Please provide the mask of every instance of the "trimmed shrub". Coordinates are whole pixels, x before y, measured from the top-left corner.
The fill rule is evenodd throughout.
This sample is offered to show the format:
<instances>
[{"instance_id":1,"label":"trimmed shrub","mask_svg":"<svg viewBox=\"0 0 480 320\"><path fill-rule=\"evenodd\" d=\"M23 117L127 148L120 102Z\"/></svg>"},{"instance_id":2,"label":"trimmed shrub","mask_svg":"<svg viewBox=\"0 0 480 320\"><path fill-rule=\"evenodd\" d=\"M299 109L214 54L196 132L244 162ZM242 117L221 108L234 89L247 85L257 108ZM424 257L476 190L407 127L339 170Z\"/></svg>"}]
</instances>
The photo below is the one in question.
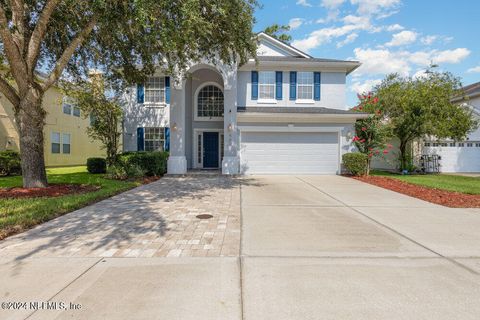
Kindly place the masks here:
<instances>
[{"instance_id":1,"label":"trimmed shrub","mask_svg":"<svg viewBox=\"0 0 480 320\"><path fill-rule=\"evenodd\" d=\"M144 175L149 176L158 176L162 175L166 173L167 167L168 152L149 152L142 151L138 152L128 152L124 153L119 156L119 163L124 167L127 172L132 174L136 172L138 175L138 168L142 170Z\"/></svg>"},{"instance_id":2,"label":"trimmed shrub","mask_svg":"<svg viewBox=\"0 0 480 320\"><path fill-rule=\"evenodd\" d=\"M93 158L88 158L87 161L87 169L89 173L95 174L106 173L107 170L106 161L104 158L95 157Z\"/></svg>"},{"instance_id":3,"label":"trimmed shrub","mask_svg":"<svg viewBox=\"0 0 480 320\"><path fill-rule=\"evenodd\" d=\"M343 154L342 159L342 161L346 169L352 174L356 176L366 175L367 169L368 155L358 152L352 152L354 153L349 153Z\"/></svg>"},{"instance_id":4,"label":"trimmed shrub","mask_svg":"<svg viewBox=\"0 0 480 320\"><path fill-rule=\"evenodd\" d=\"M17 151L8 150L0 152L0 176L16 175L20 175L21 173L21 160L20 155Z\"/></svg>"}]
</instances>

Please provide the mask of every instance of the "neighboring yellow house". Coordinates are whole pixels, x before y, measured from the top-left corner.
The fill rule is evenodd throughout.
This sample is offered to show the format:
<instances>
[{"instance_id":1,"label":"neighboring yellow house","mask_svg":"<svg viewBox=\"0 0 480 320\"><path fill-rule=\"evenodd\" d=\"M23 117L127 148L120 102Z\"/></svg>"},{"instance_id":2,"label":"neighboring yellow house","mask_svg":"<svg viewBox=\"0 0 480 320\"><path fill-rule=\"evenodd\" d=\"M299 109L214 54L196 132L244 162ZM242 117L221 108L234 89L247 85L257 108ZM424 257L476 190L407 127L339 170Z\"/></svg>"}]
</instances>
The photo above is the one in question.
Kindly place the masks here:
<instances>
[{"instance_id":1,"label":"neighboring yellow house","mask_svg":"<svg viewBox=\"0 0 480 320\"><path fill-rule=\"evenodd\" d=\"M43 106L47 113L46 122L44 129L45 153L46 167L59 166L85 165L88 157L105 157L105 151L99 147L102 145L97 141L93 141L87 135L86 130L89 125L89 119L84 119L81 114L79 108L70 103L69 99L63 95L60 89L52 87L45 93L43 101ZM0 151L7 150L19 150L19 139L18 132L15 125L12 105L4 95L0 94Z\"/></svg>"}]
</instances>

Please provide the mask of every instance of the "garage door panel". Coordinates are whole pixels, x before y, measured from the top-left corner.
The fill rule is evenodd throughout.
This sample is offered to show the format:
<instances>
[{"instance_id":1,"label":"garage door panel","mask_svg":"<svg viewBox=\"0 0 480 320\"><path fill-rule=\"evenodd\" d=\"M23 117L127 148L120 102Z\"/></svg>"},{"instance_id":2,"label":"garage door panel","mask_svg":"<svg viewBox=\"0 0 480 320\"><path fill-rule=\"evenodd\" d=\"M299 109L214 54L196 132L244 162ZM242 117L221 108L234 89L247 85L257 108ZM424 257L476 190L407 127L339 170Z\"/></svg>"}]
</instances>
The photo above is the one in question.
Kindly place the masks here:
<instances>
[{"instance_id":1,"label":"garage door panel","mask_svg":"<svg viewBox=\"0 0 480 320\"><path fill-rule=\"evenodd\" d=\"M241 136L241 167L243 173L248 174L260 174L264 173L281 174L295 173L326 174L335 174L338 170L338 133L298 133L276 132L243 132Z\"/></svg>"}]
</instances>

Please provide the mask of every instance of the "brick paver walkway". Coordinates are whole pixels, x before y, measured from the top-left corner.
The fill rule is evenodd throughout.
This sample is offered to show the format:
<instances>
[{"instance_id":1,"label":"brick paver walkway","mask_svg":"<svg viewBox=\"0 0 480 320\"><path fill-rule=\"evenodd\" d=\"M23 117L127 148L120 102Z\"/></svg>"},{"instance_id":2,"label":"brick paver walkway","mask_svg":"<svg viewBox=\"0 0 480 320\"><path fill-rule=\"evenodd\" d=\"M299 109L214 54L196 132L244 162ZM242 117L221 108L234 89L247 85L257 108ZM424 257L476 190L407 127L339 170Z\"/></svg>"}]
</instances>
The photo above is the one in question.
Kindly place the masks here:
<instances>
[{"instance_id":1,"label":"brick paver walkway","mask_svg":"<svg viewBox=\"0 0 480 320\"><path fill-rule=\"evenodd\" d=\"M240 189L238 179L217 175L206 176L165 177L156 182L142 186L93 205L76 211L43 224L32 230L7 239L0 244L0 256L23 256L122 257L235 256L239 255L240 235ZM211 214L213 218L206 220L195 218L200 214Z\"/></svg>"}]
</instances>

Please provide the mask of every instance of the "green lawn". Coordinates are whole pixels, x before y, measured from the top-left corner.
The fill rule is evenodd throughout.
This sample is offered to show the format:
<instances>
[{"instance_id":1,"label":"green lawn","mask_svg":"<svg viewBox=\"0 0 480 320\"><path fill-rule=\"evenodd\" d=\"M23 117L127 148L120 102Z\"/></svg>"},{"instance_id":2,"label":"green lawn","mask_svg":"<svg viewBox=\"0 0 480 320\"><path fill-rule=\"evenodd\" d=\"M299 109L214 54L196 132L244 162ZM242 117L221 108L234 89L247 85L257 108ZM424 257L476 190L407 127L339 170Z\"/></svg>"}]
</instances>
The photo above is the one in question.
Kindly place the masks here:
<instances>
[{"instance_id":1,"label":"green lawn","mask_svg":"<svg viewBox=\"0 0 480 320\"><path fill-rule=\"evenodd\" d=\"M85 166L69 167L47 169L48 181L52 183L87 184L101 186L99 190L83 194L46 198L14 199L0 199L0 239L12 234L32 227L36 225L89 204L111 196L127 190L139 185L140 183L128 181L122 181L106 179L103 174L91 174L87 172ZM0 177L0 187L14 187L22 185L22 179L19 175L12 177Z\"/></svg>"},{"instance_id":2,"label":"green lawn","mask_svg":"<svg viewBox=\"0 0 480 320\"><path fill-rule=\"evenodd\" d=\"M468 177L456 175L435 174L423 175L402 175L386 172L376 171L371 174L373 175L390 177L410 183L427 187L459 192L469 194L480 194L480 177Z\"/></svg>"}]
</instances>

